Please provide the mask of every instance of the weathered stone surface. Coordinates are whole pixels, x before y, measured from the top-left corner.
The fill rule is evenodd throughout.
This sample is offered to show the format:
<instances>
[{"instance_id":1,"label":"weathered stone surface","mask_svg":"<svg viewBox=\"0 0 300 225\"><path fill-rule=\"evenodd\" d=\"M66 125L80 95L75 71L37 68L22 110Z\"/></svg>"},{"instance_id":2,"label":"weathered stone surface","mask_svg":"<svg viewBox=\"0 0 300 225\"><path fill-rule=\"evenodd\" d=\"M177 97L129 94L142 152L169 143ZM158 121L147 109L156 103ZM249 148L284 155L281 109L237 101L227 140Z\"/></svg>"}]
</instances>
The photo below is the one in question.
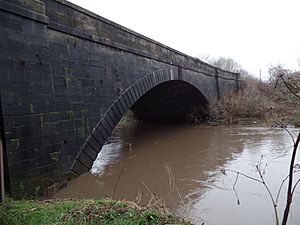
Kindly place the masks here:
<instances>
[{"instance_id":1,"label":"weathered stone surface","mask_svg":"<svg viewBox=\"0 0 300 225\"><path fill-rule=\"evenodd\" d=\"M6 179L14 190L22 180L40 177L52 177L66 173L72 168L78 174L88 171L94 158L99 151L114 127L129 108L133 108L140 117L146 118L147 113L145 109L150 105L155 108L154 101L144 105L137 102L146 93L150 93L153 88L157 87L158 93L151 92L153 96L163 95L175 100L174 96L164 91L169 90L175 93L177 87L181 97L185 94L181 91L189 87L200 92L186 102L195 102L195 96L201 96L201 102L209 101L228 91L238 89L238 78L236 74L223 71L184 54L110 21L64 0L0 0L0 110L0 132L5 142ZM171 85L165 90L157 86L174 81L175 87ZM152 113L162 112L163 108L161 104ZM183 82L189 86L179 86L177 81ZM165 97L158 104L169 99Z\"/></svg>"}]
</instances>

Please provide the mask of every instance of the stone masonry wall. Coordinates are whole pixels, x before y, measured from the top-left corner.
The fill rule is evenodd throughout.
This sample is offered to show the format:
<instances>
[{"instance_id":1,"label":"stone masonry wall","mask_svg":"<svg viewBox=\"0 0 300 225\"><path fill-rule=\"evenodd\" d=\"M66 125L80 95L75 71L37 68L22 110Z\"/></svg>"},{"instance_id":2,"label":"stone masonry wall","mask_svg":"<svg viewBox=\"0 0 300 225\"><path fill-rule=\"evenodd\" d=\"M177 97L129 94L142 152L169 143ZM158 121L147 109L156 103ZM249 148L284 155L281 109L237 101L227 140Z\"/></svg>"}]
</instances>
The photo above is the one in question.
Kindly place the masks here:
<instances>
[{"instance_id":1,"label":"stone masonry wall","mask_svg":"<svg viewBox=\"0 0 300 225\"><path fill-rule=\"evenodd\" d=\"M156 70L166 68L178 69L191 76L205 77L206 89L212 91L206 93L208 99L214 98L226 91L238 87L237 75L220 70L159 43L63 0L0 0L0 91L3 128L3 135L5 139L6 175L13 193L30 186L32 191L37 191L40 185L47 185L68 172L75 158L88 135L106 110L126 88L140 78Z\"/></svg>"}]
</instances>

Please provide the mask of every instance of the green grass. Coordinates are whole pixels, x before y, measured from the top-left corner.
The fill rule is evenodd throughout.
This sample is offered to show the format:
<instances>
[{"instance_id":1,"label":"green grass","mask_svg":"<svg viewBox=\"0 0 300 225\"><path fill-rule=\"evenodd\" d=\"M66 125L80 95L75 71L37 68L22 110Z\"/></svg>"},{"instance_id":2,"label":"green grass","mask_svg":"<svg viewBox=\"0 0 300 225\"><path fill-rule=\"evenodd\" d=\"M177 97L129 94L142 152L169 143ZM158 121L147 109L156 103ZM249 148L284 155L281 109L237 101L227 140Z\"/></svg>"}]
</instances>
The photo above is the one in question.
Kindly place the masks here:
<instances>
[{"instance_id":1,"label":"green grass","mask_svg":"<svg viewBox=\"0 0 300 225\"><path fill-rule=\"evenodd\" d=\"M0 224L15 225L29 225L51 224L73 225L77 224L84 225L100 224L129 225L145 225L168 224L188 225L190 222L177 219L174 215L164 215L154 210L147 210L138 208L133 204L120 201L114 201L106 199L98 200L61 200L45 201L41 202L32 200L28 200L16 201L8 199L6 203L0 206Z\"/></svg>"}]
</instances>

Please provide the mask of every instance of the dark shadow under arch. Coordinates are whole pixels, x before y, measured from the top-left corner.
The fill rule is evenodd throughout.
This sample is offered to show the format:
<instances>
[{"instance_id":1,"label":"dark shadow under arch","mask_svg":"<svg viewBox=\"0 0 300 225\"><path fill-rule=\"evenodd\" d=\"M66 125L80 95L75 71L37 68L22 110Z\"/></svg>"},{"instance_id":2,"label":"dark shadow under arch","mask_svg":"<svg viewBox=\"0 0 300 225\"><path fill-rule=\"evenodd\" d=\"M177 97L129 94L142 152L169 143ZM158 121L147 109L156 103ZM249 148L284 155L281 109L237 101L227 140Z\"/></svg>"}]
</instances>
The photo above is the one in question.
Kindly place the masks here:
<instances>
[{"instance_id":1,"label":"dark shadow under arch","mask_svg":"<svg viewBox=\"0 0 300 225\"><path fill-rule=\"evenodd\" d=\"M196 87L192 85L187 82L180 80L171 80L160 84L154 87L142 96L131 108L137 118L144 121L158 122L163 123L186 122L190 122L196 119L195 111L199 114L197 120L202 120L208 116L208 112L207 107L208 103L205 97Z\"/></svg>"},{"instance_id":2,"label":"dark shadow under arch","mask_svg":"<svg viewBox=\"0 0 300 225\"><path fill-rule=\"evenodd\" d=\"M196 86L190 81L185 79L179 74L177 70L163 69L164 70L159 70L145 76L137 81L123 92L120 96L103 115L88 137L76 158L71 168L71 171L78 175L89 171L98 155L102 147L121 118L128 110L132 108L135 114L142 119L148 117L149 120L160 117L163 119L170 118L172 112L174 117L179 118L186 113L191 110L197 105L196 102L206 106L208 102L206 98ZM188 95L179 97L187 90L189 91ZM151 113L152 117L146 112L150 109L153 109ZM156 103L157 104L156 111L152 104ZM164 111L167 116L162 116ZM160 100L155 99L160 96ZM173 105L173 109L169 106ZM180 109L180 104L183 104ZM164 93L167 95L163 97ZM177 98L178 103L175 102ZM165 107L162 106L166 103ZM176 96L176 91L178 92Z\"/></svg>"}]
</instances>

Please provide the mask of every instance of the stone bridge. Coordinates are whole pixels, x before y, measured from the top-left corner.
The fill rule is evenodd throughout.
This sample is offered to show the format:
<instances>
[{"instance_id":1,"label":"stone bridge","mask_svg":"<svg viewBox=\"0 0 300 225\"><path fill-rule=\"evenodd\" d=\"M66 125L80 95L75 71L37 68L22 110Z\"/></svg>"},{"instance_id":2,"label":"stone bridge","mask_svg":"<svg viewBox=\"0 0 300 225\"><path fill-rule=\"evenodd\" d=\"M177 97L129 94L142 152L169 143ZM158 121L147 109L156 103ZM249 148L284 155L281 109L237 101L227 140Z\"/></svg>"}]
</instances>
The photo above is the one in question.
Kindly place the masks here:
<instances>
[{"instance_id":1,"label":"stone bridge","mask_svg":"<svg viewBox=\"0 0 300 225\"><path fill-rule=\"evenodd\" d=\"M77 175L89 170L94 160L114 128L125 112L131 109L138 118L146 120L161 120L165 121L186 119L190 113L199 108L204 112L208 103L213 99L220 98L226 91L238 90L240 81L238 74L221 70L130 30L64 0L0 0L0 100L0 120L1 136L4 141L4 156L6 186L13 194L25 187L33 188L38 184L48 184L72 171Z\"/></svg>"}]
</instances>

